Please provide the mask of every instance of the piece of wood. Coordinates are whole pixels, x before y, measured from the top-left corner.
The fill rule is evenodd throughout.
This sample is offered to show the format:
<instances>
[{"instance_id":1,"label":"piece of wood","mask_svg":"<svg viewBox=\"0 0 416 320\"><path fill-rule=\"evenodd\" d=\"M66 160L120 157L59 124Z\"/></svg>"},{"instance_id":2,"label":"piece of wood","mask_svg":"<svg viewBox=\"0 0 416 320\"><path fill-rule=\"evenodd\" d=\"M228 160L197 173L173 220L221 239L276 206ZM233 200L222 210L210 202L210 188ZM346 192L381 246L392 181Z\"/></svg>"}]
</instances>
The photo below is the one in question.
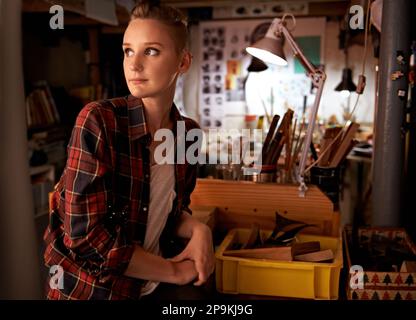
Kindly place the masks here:
<instances>
[{"instance_id":1,"label":"piece of wood","mask_svg":"<svg viewBox=\"0 0 416 320\"><path fill-rule=\"evenodd\" d=\"M416 272L416 261L410 261L404 260L401 266L400 272L411 273L412 273Z\"/></svg>"},{"instance_id":2,"label":"piece of wood","mask_svg":"<svg viewBox=\"0 0 416 320\"><path fill-rule=\"evenodd\" d=\"M342 138L342 140L334 156L331 160L329 166L332 167L337 167L341 162L345 156L345 155L347 151L350 147L356 133L357 132L360 125L358 123L352 122L349 126L346 132Z\"/></svg>"},{"instance_id":3,"label":"piece of wood","mask_svg":"<svg viewBox=\"0 0 416 320\"><path fill-rule=\"evenodd\" d=\"M298 261L309 262L322 262L329 261L334 259L334 255L332 250L330 249L326 249L328 250L324 250L316 252L298 255L294 256L294 260Z\"/></svg>"},{"instance_id":4,"label":"piece of wood","mask_svg":"<svg viewBox=\"0 0 416 320\"><path fill-rule=\"evenodd\" d=\"M242 249L249 249L253 248L258 240L260 240L261 243L260 227L258 223L253 223L248 240L247 241L243 246Z\"/></svg>"},{"instance_id":5,"label":"piece of wood","mask_svg":"<svg viewBox=\"0 0 416 320\"><path fill-rule=\"evenodd\" d=\"M230 256L243 258L264 259L283 261L293 261L294 257L300 255L318 251L320 250L320 243L317 241L313 241L309 242L301 243L296 243L291 246L284 246L264 248L247 249L233 250L228 250L224 252L224 256Z\"/></svg>"},{"instance_id":6,"label":"piece of wood","mask_svg":"<svg viewBox=\"0 0 416 320\"><path fill-rule=\"evenodd\" d=\"M290 125L290 130L289 135L290 133L290 139L286 145L286 151L285 149L286 154L285 163L285 169L287 172L286 183L290 183L290 176L291 178L290 172L292 160L292 152L293 144L295 137L297 122L297 118L295 118L294 124L292 129L292 125Z\"/></svg>"},{"instance_id":7,"label":"piece of wood","mask_svg":"<svg viewBox=\"0 0 416 320\"><path fill-rule=\"evenodd\" d=\"M264 160L266 156L270 143L272 140L274 136L278 122L280 118L280 116L278 115L274 115L273 119L268 132L262 148L262 159Z\"/></svg>"},{"instance_id":8,"label":"piece of wood","mask_svg":"<svg viewBox=\"0 0 416 320\"><path fill-rule=\"evenodd\" d=\"M324 154L318 163L319 166L328 166L331 158L331 155L333 155L333 149L337 149L336 148L337 143L331 144L342 129L342 127L334 127L332 128L328 128L326 129L323 137L321 143L320 151L321 153L325 152ZM325 149L330 148L329 151Z\"/></svg>"},{"instance_id":9,"label":"piece of wood","mask_svg":"<svg viewBox=\"0 0 416 320\"><path fill-rule=\"evenodd\" d=\"M224 256L229 256L243 258L262 259L266 259L282 261L293 261L292 252L292 247L272 247L270 248L244 249L238 250L228 250L223 253Z\"/></svg>"},{"instance_id":10,"label":"piece of wood","mask_svg":"<svg viewBox=\"0 0 416 320\"><path fill-rule=\"evenodd\" d=\"M320 251L320 242L318 241L310 241L308 242L296 243L292 245L292 256L293 258L299 255L302 255Z\"/></svg>"},{"instance_id":11,"label":"piece of wood","mask_svg":"<svg viewBox=\"0 0 416 320\"><path fill-rule=\"evenodd\" d=\"M288 109L285 114L280 124L278 129L273 138L266 152L265 158L263 158L263 163L267 165L275 165L277 162L284 145L290 138L289 135L289 126L292 121L293 116L294 112L290 109Z\"/></svg>"}]
</instances>

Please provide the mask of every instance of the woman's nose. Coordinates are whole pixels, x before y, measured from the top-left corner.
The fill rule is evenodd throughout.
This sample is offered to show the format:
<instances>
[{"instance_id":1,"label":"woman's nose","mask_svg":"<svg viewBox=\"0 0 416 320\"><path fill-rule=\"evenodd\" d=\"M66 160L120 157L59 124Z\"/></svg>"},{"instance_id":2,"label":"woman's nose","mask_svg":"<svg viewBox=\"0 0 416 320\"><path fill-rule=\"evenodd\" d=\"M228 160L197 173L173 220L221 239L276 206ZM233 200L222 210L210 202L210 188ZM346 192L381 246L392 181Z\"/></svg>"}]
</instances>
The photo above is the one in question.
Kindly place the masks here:
<instances>
[{"instance_id":1,"label":"woman's nose","mask_svg":"<svg viewBox=\"0 0 416 320\"><path fill-rule=\"evenodd\" d=\"M133 71L142 71L143 69L143 62L139 57L135 57L135 58L131 60L130 66L130 70Z\"/></svg>"}]
</instances>

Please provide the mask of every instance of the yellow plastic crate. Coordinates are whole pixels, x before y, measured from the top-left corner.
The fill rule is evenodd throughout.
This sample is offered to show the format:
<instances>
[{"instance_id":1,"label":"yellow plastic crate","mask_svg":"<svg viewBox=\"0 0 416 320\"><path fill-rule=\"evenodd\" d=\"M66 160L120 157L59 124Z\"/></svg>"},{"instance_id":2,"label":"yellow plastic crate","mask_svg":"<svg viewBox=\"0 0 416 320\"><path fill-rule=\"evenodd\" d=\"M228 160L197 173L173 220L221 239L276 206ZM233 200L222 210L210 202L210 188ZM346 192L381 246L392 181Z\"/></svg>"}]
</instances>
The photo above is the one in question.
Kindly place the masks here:
<instances>
[{"instance_id":1,"label":"yellow plastic crate","mask_svg":"<svg viewBox=\"0 0 416 320\"><path fill-rule=\"evenodd\" d=\"M342 238L324 236L300 234L296 237L300 242L320 241L321 250L332 249L334 253L334 259L332 263L317 263L294 261L280 261L253 259L226 256L222 254L234 243L246 243L250 233L250 229L233 229L227 235L216 251L216 287L219 292L230 294L250 294L312 299L338 299L339 278L341 269L343 265L342 246ZM264 237L268 237L272 231L262 231Z\"/></svg>"}]
</instances>

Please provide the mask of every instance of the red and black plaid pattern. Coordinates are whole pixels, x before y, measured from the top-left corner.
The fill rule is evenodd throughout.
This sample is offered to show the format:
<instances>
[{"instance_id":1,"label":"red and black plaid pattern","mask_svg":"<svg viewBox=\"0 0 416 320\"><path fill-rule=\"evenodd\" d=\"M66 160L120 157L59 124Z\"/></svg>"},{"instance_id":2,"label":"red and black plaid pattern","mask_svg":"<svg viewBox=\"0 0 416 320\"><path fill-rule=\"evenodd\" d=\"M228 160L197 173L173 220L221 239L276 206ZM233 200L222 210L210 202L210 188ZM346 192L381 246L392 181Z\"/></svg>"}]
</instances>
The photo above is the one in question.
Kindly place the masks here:
<instances>
[{"instance_id":1,"label":"red and black plaid pattern","mask_svg":"<svg viewBox=\"0 0 416 320\"><path fill-rule=\"evenodd\" d=\"M135 299L139 298L142 281L124 276L123 274L132 256L134 244L142 245L145 235L149 204L150 182L150 159L148 148L151 138L146 125L142 101L130 95L125 98L119 98L91 103L84 107L77 118L68 147L68 157L65 170L52 196L49 225L44 236L47 246L44 256L46 266L60 265L64 272L64 289L52 288L47 282L47 299ZM164 241L171 237L175 222L182 210L189 211L190 195L196 184L196 165L190 165L186 160L175 165L176 182L175 187L177 195L161 240L162 250ZM200 126L191 119L181 116L174 104L171 110L171 117L174 122L175 151L177 140L186 138L176 136L177 121L184 121L186 132Z\"/></svg>"}]
</instances>

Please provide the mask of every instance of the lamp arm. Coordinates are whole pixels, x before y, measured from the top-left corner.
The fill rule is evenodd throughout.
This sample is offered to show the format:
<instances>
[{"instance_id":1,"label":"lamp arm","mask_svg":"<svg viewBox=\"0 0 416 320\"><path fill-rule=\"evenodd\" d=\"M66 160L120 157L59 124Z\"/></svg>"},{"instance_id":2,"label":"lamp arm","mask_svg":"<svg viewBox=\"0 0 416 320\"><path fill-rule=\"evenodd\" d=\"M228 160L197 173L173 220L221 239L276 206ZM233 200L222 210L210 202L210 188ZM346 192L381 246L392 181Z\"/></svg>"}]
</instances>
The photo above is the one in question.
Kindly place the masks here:
<instances>
[{"instance_id":1,"label":"lamp arm","mask_svg":"<svg viewBox=\"0 0 416 320\"><path fill-rule=\"evenodd\" d=\"M312 139L314 128L319 107L324 85L326 78L326 74L321 70L316 68L306 57L295 41L293 37L283 22L279 22L277 33L283 34L293 51L295 56L306 70L307 74L312 80L313 85L317 88L317 92L313 106L309 116L309 120L305 139L300 161L297 179L300 184L299 191L300 189L300 196L304 197L307 189L306 185L304 181L304 177L308 153L309 153L309 149Z\"/></svg>"},{"instance_id":2,"label":"lamp arm","mask_svg":"<svg viewBox=\"0 0 416 320\"><path fill-rule=\"evenodd\" d=\"M284 38L289 44L295 56L299 61L312 81L313 86L317 88L317 91L313 107L309 115L309 120L305 139L297 175L297 179L300 184L299 191L300 189L300 196L304 197L307 189L304 179L306 164L310 146L311 145L314 128L324 85L326 79L326 75L324 71L317 68L308 60L301 50L290 32L286 27L286 24L284 18L280 20L276 18L272 24L276 23L273 31L275 38Z\"/></svg>"},{"instance_id":3,"label":"lamp arm","mask_svg":"<svg viewBox=\"0 0 416 320\"><path fill-rule=\"evenodd\" d=\"M320 71L308 60L299 47L291 34L284 24L285 23L279 22L278 27L277 33L283 33L284 36L287 42L288 42L296 57L305 69L307 71L308 75L313 75Z\"/></svg>"},{"instance_id":4,"label":"lamp arm","mask_svg":"<svg viewBox=\"0 0 416 320\"><path fill-rule=\"evenodd\" d=\"M316 95L314 103L311 112L310 112L308 125L305 139L300 161L298 174L297 178L300 185L299 192L300 190L300 196L304 197L307 189L304 179L305 170L307 158L311 142L312 142L312 138L317 115L322 94L324 84L327 76L323 73L319 73L315 75L315 81L317 81L316 85L318 89Z\"/></svg>"}]
</instances>

